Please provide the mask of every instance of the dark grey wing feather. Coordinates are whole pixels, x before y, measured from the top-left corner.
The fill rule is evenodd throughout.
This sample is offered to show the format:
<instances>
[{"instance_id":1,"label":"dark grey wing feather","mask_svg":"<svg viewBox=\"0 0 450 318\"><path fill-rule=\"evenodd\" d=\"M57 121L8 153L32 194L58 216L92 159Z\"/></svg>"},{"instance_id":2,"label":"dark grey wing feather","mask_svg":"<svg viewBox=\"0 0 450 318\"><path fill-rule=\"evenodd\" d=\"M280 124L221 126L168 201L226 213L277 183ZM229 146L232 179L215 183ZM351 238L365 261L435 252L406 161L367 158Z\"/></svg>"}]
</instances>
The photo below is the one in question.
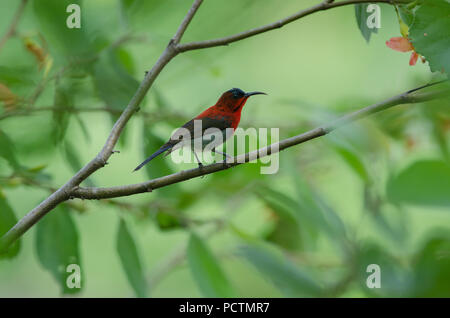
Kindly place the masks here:
<instances>
[{"instance_id":1,"label":"dark grey wing feather","mask_svg":"<svg viewBox=\"0 0 450 318\"><path fill-rule=\"evenodd\" d=\"M224 119L222 116L222 119L208 118L197 119L193 119L187 122L173 133L170 140L162 147L169 145L174 146L185 138L187 137L192 138L192 136L197 134L202 136L206 129L213 128L217 128L221 130L224 130L231 127L231 119ZM201 120L201 132L200 131L196 132L194 131L195 125L194 120ZM185 135L189 132L188 136Z\"/></svg>"}]
</instances>

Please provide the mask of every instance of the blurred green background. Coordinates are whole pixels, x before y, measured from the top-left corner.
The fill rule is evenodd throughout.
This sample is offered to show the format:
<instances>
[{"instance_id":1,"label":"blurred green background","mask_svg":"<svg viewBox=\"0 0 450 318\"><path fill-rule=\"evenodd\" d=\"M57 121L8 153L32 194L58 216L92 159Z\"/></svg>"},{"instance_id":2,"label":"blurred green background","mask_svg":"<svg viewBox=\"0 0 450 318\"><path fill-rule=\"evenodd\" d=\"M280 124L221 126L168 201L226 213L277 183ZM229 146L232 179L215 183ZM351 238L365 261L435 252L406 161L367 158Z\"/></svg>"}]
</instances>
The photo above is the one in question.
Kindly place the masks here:
<instances>
[{"instance_id":1,"label":"blurred green background","mask_svg":"<svg viewBox=\"0 0 450 318\"><path fill-rule=\"evenodd\" d=\"M327 136L281 152L279 173L272 175L260 175L260 164L249 164L140 195L101 201L73 200L54 210L23 236L17 256L0 260L0 297L59 297L75 291L64 289L66 261L73 257L82 267L82 288L75 297L187 297L220 296L260 297L302 296L376 297L450 296L450 173L448 143L450 131L450 100L441 100L420 104L399 106L350 125ZM242 127L279 127L281 140L300 133L347 113L429 82L434 78L427 64L408 65L409 54L392 51L384 42L401 34L393 6L381 5L382 25L367 44L357 26L353 5L317 13L281 28L227 46L188 52L175 57L160 74L137 113L128 124L108 165L82 184L86 186L109 186L135 183L197 166L193 164L174 165L168 158L158 158L137 174L130 171L167 139L172 130L216 102L221 93L233 87L267 92L269 96L251 98L243 110ZM48 195L50 190L61 185L100 151L113 123L176 30L192 2L177 0L102 0L82 2L81 30L70 30L65 27L66 5L78 1L29 1L15 34L0 51L0 82L19 98L13 103L0 102L1 157L0 166L1 213L12 210L19 219ZM184 36L182 43L221 37L275 21L318 2L314 1L205 0ZM0 36L4 34L20 1L0 1ZM381 289L366 288L366 266L375 263L381 266Z\"/></svg>"}]
</instances>

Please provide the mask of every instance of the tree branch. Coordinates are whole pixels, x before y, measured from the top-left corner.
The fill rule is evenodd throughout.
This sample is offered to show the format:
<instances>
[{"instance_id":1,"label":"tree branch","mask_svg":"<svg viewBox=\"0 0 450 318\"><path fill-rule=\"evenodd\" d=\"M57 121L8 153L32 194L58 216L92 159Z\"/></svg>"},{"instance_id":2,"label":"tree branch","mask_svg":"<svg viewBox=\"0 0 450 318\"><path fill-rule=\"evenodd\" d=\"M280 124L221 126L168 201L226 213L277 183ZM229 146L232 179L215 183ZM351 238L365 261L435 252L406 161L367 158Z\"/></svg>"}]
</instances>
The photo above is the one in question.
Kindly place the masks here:
<instances>
[{"instance_id":1,"label":"tree branch","mask_svg":"<svg viewBox=\"0 0 450 318\"><path fill-rule=\"evenodd\" d=\"M59 105L54 105L54 106L31 108L21 108L10 111L5 112L0 115L0 121L3 120L14 117L28 116L32 115L36 113L45 112L57 112L74 113L76 114L83 113L104 112L116 115L120 115L122 112L122 110L108 106L88 107L59 107ZM152 112L140 111L136 114L144 118L154 120L158 120L170 118L173 119L185 119L185 117L180 114L175 112L169 113L160 113Z\"/></svg>"},{"instance_id":2,"label":"tree branch","mask_svg":"<svg viewBox=\"0 0 450 318\"><path fill-rule=\"evenodd\" d=\"M201 4L202 4L203 0L195 0L194 4L192 5L184 19L180 25L176 33L172 39L172 41L175 45L179 43L190 22L191 22L194 16Z\"/></svg>"},{"instance_id":3,"label":"tree branch","mask_svg":"<svg viewBox=\"0 0 450 318\"><path fill-rule=\"evenodd\" d=\"M346 115L330 123L293 137L281 141L266 147L235 157L233 162L221 162L212 164L198 168L182 171L155 179L137 184L121 186L101 188L86 188L78 187L71 192L71 196L75 198L88 199L99 199L112 198L148 192L153 190L201 176L213 173L246 163L281 151L291 147L325 135L342 126L370 115L398 105L410 103L417 103L450 95L450 89L443 89L431 92L417 93L416 89L395 96L384 101L364 108Z\"/></svg>"},{"instance_id":4,"label":"tree branch","mask_svg":"<svg viewBox=\"0 0 450 318\"><path fill-rule=\"evenodd\" d=\"M411 2L413 0L349 0L337 2L326 0L323 2L309 8L301 10L294 14L272 23L262 26L229 36L221 38L203 41L186 43L178 45L178 48L180 52L226 45L238 41L263 33L280 28L287 24L309 15L316 12L353 4L366 3L385 3L390 4Z\"/></svg>"},{"instance_id":5,"label":"tree branch","mask_svg":"<svg viewBox=\"0 0 450 318\"><path fill-rule=\"evenodd\" d=\"M22 0L15 14L7 31L4 35L0 40L0 50L1 50L8 39L16 33L16 28L21 17L23 13L28 0Z\"/></svg>"},{"instance_id":6,"label":"tree branch","mask_svg":"<svg viewBox=\"0 0 450 318\"><path fill-rule=\"evenodd\" d=\"M94 159L93 159L79 171L66 183L26 215L0 239L0 252L7 249L12 243L25 233L28 229L39 221L43 216L54 208L59 204L71 198L71 190L78 185L93 173L104 166L109 158L113 154L113 149L124 127L131 117L138 109L140 103L155 80L161 71L170 60L178 54L174 41L170 41L168 45L155 64L147 74L129 103L114 125L102 149ZM196 0L187 14L176 34L180 40L186 28L202 1Z\"/></svg>"},{"instance_id":7,"label":"tree branch","mask_svg":"<svg viewBox=\"0 0 450 318\"><path fill-rule=\"evenodd\" d=\"M140 184L121 187L92 189L78 188L79 184L93 173L104 166L111 155L122 131L133 114L139 109L139 105L155 80L164 67L178 54L185 51L227 44L278 28L286 24L299 19L312 13L336 7L352 4L369 2L394 3L406 3L412 0L348 0L335 3L327 0L317 5L269 25L250 30L236 35L220 39L201 42L195 42L182 45L179 42L202 2L201 0L195 0L180 26L166 48L150 71L146 75L133 97L114 125L103 147L96 157L87 164L66 183L26 215L0 239L0 251L6 250L9 246L42 218L47 213L59 204L73 197L84 197L93 199L127 195L145 192L171 184L225 169L239 164L233 163L220 163L207 166L201 170L195 169L184 171ZM283 141L283 149L328 133L322 128ZM258 159L258 154L251 153L244 155L253 160Z\"/></svg>"}]
</instances>

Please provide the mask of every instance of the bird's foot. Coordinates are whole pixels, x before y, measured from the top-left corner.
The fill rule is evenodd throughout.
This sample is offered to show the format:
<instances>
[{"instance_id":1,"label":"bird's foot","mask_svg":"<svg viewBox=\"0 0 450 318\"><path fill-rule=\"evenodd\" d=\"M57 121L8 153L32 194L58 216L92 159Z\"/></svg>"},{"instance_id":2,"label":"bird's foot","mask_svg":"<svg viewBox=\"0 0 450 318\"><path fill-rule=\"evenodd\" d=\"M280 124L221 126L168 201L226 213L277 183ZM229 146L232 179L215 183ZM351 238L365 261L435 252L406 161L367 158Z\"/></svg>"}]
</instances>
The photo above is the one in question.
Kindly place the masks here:
<instances>
[{"instance_id":1,"label":"bird's foot","mask_svg":"<svg viewBox=\"0 0 450 318\"><path fill-rule=\"evenodd\" d=\"M204 165L203 164L199 162L198 165L198 167L200 170L203 169ZM203 179L205 176L206 175L203 175L199 178Z\"/></svg>"}]
</instances>

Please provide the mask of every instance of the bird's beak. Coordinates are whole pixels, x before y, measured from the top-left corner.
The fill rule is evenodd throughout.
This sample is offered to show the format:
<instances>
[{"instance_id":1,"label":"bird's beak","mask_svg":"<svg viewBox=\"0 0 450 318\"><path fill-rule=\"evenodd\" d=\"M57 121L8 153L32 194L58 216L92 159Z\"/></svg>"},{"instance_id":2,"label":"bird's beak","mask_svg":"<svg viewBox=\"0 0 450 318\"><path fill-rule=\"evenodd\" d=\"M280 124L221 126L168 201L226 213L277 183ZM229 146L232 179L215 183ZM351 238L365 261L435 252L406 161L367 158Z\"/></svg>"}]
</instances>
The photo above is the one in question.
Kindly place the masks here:
<instances>
[{"instance_id":1,"label":"bird's beak","mask_svg":"<svg viewBox=\"0 0 450 318\"><path fill-rule=\"evenodd\" d=\"M254 91L256 92L249 92L245 94L245 97L249 97L253 95L264 94L262 95L267 95L266 93L262 92Z\"/></svg>"}]
</instances>

